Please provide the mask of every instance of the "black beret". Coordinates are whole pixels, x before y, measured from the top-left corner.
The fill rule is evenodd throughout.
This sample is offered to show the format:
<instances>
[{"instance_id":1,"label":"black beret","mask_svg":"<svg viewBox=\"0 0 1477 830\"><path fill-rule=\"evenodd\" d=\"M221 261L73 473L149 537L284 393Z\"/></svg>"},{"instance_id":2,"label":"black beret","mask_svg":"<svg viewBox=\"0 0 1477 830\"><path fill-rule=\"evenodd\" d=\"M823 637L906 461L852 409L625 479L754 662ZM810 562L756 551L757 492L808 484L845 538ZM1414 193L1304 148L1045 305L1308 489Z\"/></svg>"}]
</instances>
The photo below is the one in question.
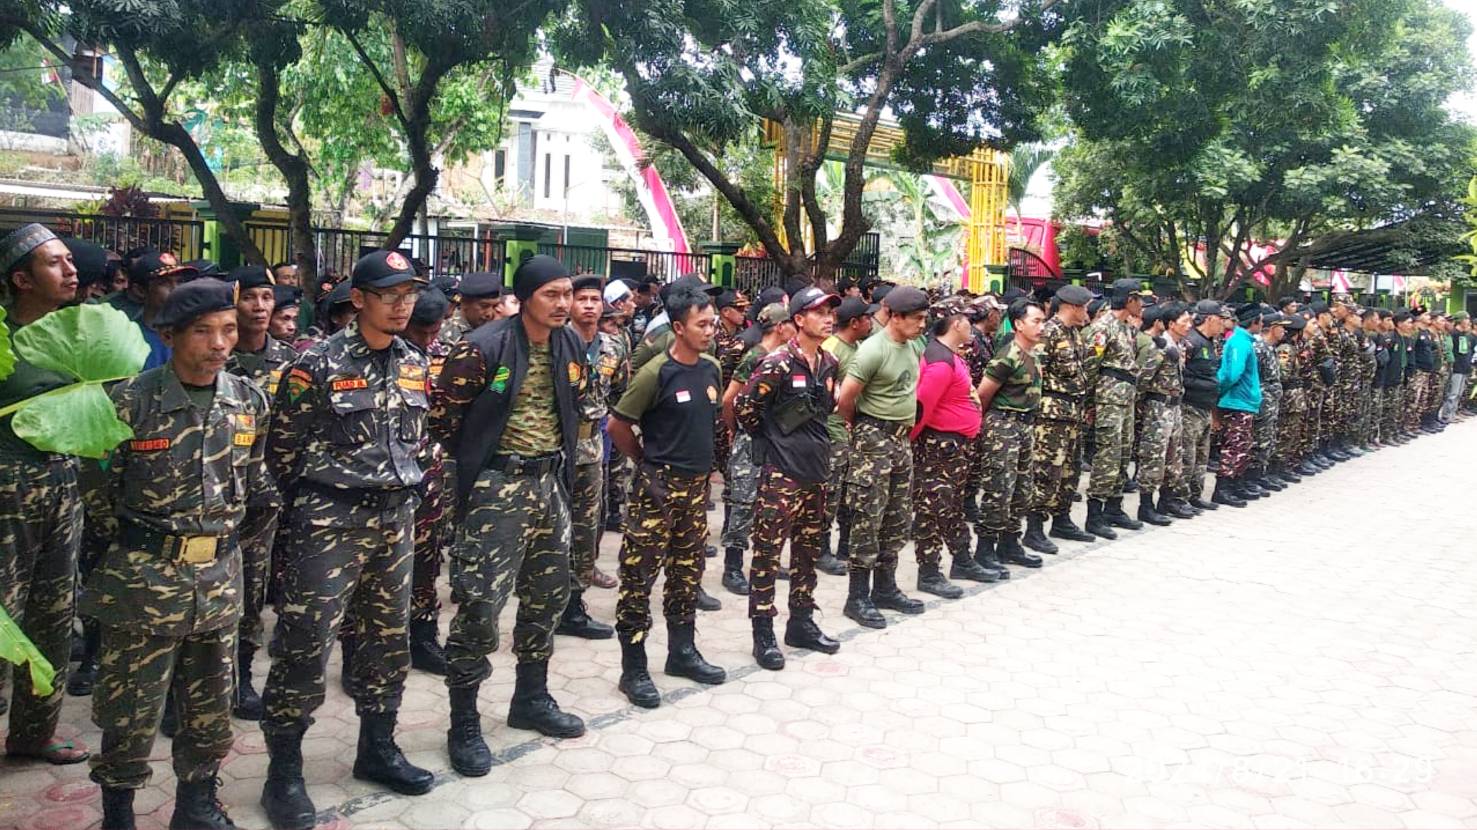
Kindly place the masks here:
<instances>
[{"instance_id":1,"label":"black beret","mask_svg":"<svg viewBox=\"0 0 1477 830\"><path fill-rule=\"evenodd\" d=\"M564 264L552 256L544 255L536 255L523 261L513 275L513 292L520 302L527 301L541 286L557 280L567 278L571 275Z\"/></svg>"},{"instance_id":2,"label":"black beret","mask_svg":"<svg viewBox=\"0 0 1477 830\"><path fill-rule=\"evenodd\" d=\"M408 282L426 283L417 274L409 260L401 252L379 250L370 253L360 258L353 267L351 274L351 287L356 288L371 288L380 289L392 287Z\"/></svg>"},{"instance_id":3,"label":"black beret","mask_svg":"<svg viewBox=\"0 0 1477 830\"><path fill-rule=\"evenodd\" d=\"M927 294L918 288L907 286L899 286L888 292L883 303L891 313L904 315L927 309L930 304Z\"/></svg>"},{"instance_id":4,"label":"black beret","mask_svg":"<svg viewBox=\"0 0 1477 830\"><path fill-rule=\"evenodd\" d=\"M1021 289L1012 287L1006 290L1002 296L1002 302L1007 306L1015 300L1027 296L1025 291Z\"/></svg>"},{"instance_id":5,"label":"black beret","mask_svg":"<svg viewBox=\"0 0 1477 830\"><path fill-rule=\"evenodd\" d=\"M130 283L146 283L150 279L157 276L176 276L183 280L199 275L198 269L188 265L170 265L164 261L162 253L155 249L146 249L131 265L128 272Z\"/></svg>"},{"instance_id":6,"label":"black beret","mask_svg":"<svg viewBox=\"0 0 1477 830\"><path fill-rule=\"evenodd\" d=\"M106 275L107 253L105 249L89 241L73 238L65 238L61 240L71 253L78 275L79 286L84 286L103 281Z\"/></svg>"},{"instance_id":7,"label":"black beret","mask_svg":"<svg viewBox=\"0 0 1477 830\"><path fill-rule=\"evenodd\" d=\"M449 275L441 275L433 278L430 282L430 285L436 288L449 298L453 297L459 292L457 278Z\"/></svg>"},{"instance_id":8,"label":"black beret","mask_svg":"<svg viewBox=\"0 0 1477 830\"><path fill-rule=\"evenodd\" d=\"M183 263L185 266L195 268L198 272L196 276L211 277L224 280L228 279L225 271L216 263L212 261L203 259L189 260Z\"/></svg>"},{"instance_id":9,"label":"black beret","mask_svg":"<svg viewBox=\"0 0 1477 830\"><path fill-rule=\"evenodd\" d=\"M1097 297L1088 303L1087 308L1089 315L1095 315L1101 310L1106 303L1105 299L1101 297Z\"/></svg>"},{"instance_id":10,"label":"black beret","mask_svg":"<svg viewBox=\"0 0 1477 830\"><path fill-rule=\"evenodd\" d=\"M1240 324L1244 326L1254 323L1260 319L1262 315L1262 308L1260 303L1247 303L1236 309L1236 318Z\"/></svg>"},{"instance_id":11,"label":"black beret","mask_svg":"<svg viewBox=\"0 0 1477 830\"><path fill-rule=\"evenodd\" d=\"M276 308L282 308L300 305L302 294L302 289L296 286L280 285L273 284L273 295Z\"/></svg>"},{"instance_id":12,"label":"black beret","mask_svg":"<svg viewBox=\"0 0 1477 830\"><path fill-rule=\"evenodd\" d=\"M231 270L227 279L232 282L236 283L241 291L259 287L275 285L275 279L265 267L258 265L243 265Z\"/></svg>"},{"instance_id":13,"label":"black beret","mask_svg":"<svg viewBox=\"0 0 1477 830\"><path fill-rule=\"evenodd\" d=\"M351 302L350 292L351 288L350 282L346 280L338 283L320 300L322 307L330 312L334 306Z\"/></svg>"},{"instance_id":14,"label":"black beret","mask_svg":"<svg viewBox=\"0 0 1477 830\"><path fill-rule=\"evenodd\" d=\"M1083 286L1068 284L1058 289L1055 296L1058 301L1063 304L1077 306L1084 306L1090 303L1093 298L1091 292Z\"/></svg>"},{"instance_id":15,"label":"black beret","mask_svg":"<svg viewBox=\"0 0 1477 830\"><path fill-rule=\"evenodd\" d=\"M1327 303L1320 301L1315 301L1310 304L1311 310L1316 314L1321 314L1329 312L1329 307Z\"/></svg>"},{"instance_id":16,"label":"black beret","mask_svg":"<svg viewBox=\"0 0 1477 830\"><path fill-rule=\"evenodd\" d=\"M1192 310L1195 315L1208 317L1213 316L1220 316L1222 311L1221 304L1213 300L1205 299L1199 301L1193 306Z\"/></svg>"},{"instance_id":17,"label":"black beret","mask_svg":"<svg viewBox=\"0 0 1477 830\"><path fill-rule=\"evenodd\" d=\"M603 292L605 281L603 277L597 274L583 274L573 277L573 290L577 292L581 290L595 290Z\"/></svg>"},{"instance_id":18,"label":"black beret","mask_svg":"<svg viewBox=\"0 0 1477 830\"><path fill-rule=\"evenodd\" d=\"M449 299L437 288L428 288L419 295L411 315L410 322L419 325L427 325L443 319L450 304Z\"/></svg>"},{"instance_id":19,"label":"black beret","mask_svg":"<svg viewBox=\"0 0 1477 830\"><path fill-rule=\"evenodd\" d=\"M1395 311L1393 315L1394 322L1398 323L1410 321L1413 317L1412 312L1405 310Z\"/></svg>"},{"instance_id":20,"label":"black beret","mask_svg":"<svg viewBox=\"0 0 1477 830\"><path fill-rule=\"evenodd\" d=\"M207 277L197 279L178 287L170 293L155 321L156 328L163 330L182 328L204 315L225 310L235 310L237 291L235 285Z\"/></svg>"},{"instance_id":21,"label":"black beret","mask_svg":"<svg viewBox=\"0 0 1477 830\"><path fill-rule=\"evenodd\" d=\"M464 299L479 299L500 297L505 291L502 274L487 272L478 272L464 275L460 283L459 290Z\"/></svg>"}]
</instances>

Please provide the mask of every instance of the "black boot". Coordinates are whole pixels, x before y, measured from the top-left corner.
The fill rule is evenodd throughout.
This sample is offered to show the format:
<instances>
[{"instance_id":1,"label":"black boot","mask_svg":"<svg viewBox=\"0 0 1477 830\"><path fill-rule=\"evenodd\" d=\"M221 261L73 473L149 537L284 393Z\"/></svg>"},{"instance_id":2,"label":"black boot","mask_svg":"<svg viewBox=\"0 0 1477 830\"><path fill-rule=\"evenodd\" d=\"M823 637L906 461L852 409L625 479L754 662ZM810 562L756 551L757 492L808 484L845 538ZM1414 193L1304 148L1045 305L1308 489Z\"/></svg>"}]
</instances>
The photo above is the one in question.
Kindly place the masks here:
<instances>
[{"instance_id":1,"label":"black boot","mask_svg":"<svg viewBox=\"0 0 1477 830\"><path fill-rule=\"evenodd\" d=\"M661 697L649 674L645 646L645 638L635 642L629 634L622 634L620 638L622 658L621 665L622 671L617 688L634 704L643 708L655 708L660 705Z\"/></svg>"},{"instance_id":2,"label":"black boot","mask_svg":"<svg viewBox=\"0 0 1477 830\"><path fill-rule=\"evenodd\" d=\"M1144 524L1128 516L1124 511L1122 506L1123 498L1118 496L1106 500L1103 515L1112 526L1128 530L1141 530Z\"/></svg>"},{"instance_id":3,"label":"black boot","mask_svg":"<svg viewBox=\"0 0 1477 830\"><path fill-rule=\"evenodd\" d=\"M1021 541L1025 547L1043 554L1053 555L1059 552L1059 547L1048 539L1044 531L1044 516L1038 515L1029 515L1027 519L1027 530Z\"/></svg>"},{"instance_id":4,"label":"black boot","mask_svg":"<svg viewBox=\"0 0 1477 830\"><path fill-rule=\"evenodd\" d=\"M547 661L530 661L517 663L515 687L510 704L507 722L509 727L537 731L549 737L562 738L574 738L585 734L585 724L578 716L563 712L547 689Z\"/></svg>"},{"instance_id":5,"label":"black boot","mask_svg":"<svg viewBox=\"0 0 1477 830\"><path fill-rule=\"evenodd\" d=\"M611 639L614 635L614 628L594 619L588 614L581 590L571 590L568 602L554 633L592 640Z\"/></svg>"},{"instance_id":6,"label":"black boot","mask_svg":"<svg viewBox=\"0 0 1477 830\"><path fill-rule=\"evenodd\" d=\"M1121 491L1124 494L1129 494L1137 492L1139 488L1136 478L1133 478L1125 476Z\"/></svg>"},{"instance_id":7,"label":"black boot","mask_svg":"<svg viewBox=\"0 0 1477 830\"><path fill-rule=\"evenodd\" d=\"M667 675L686 678L705 685L717 685L726 682L726 671L707 662L695 646L695 627L691 624L679 624L668 621L669 650L664 670Z\"/></svg>"},{"instance_id":8,"label":"black boot","mask_svg":"<svg viewBox=\"0 0 1477 830\"><path fill-rule=\"evenodd\" d=\"M1017 533L1000 533L996 542L996 555L1004 563L1017 565L1028 568L1039 568L1043 566L1043 561L1040 557L1026 551L1021 545Z\"/></svg>"},{"instance_id":9,"label":"black boot","mask_svg":"<svg viewBox=\"0 0 1477 830\"><path fill-rule=\"evenodd\" d=\"M478 702L478 686L448 688L451 718L448 733L448 753L453 769L463 776L478 777L486 775L493 765L493 757L483 737Z\"/></svg>"},{"instance_id":10,"label":"black boot","mask_svg":"<svg viewBox=\"0 0 1477 830\"><path fill-rule=\"evenodd\" d=\"M102 788L103 817L100 830L135 830L134 798L136 790L130 789Z\"/></svg>"},{"instance_id":11,"label":"black boot","mask_svg":"<svg viewBox=\"0 0 1477 830\"><path fill-rule=\"evenodd\" d=\"M1211 501L1216 504L1240 508L1246 507L1247 503L1237 495L1234 482L1227 478L1218 476L1215 489Z\"/></svg>"},{"instance_id":12,"label":"black boot","mask_svg":"<svg viewBox=\"0 0 1477 830\"><path fill-rule=\"evenodd\" d=\"M1254 479L1256 484L1263 489L1274 492L1279 492L1286 489L1287 485L1268 468L1264 467L1259 469Z\"/></svg>"},{"instance_id":13,"label":"black boot","mask_svg":"<svg viewBox=\"0 0 1477 830\"><path fill-rule=\"evenodd\" d=\"M834 655L840 648L840 643L824 633L813 620L813 611L793 611L787 624L784 639L785 644L795 648L806 649Z\"/></svg>"},{"instance_id":14,"label":"black boot","mask_svg":"<svg viewBox=\"0 0 1477 830\"><path fill-rule=\"evenodd\" d=\"M979 564L966 548L965 552L953 555L949 575L950 579L970 581L984 583L995 583L999 577L995 571L988 570Z\"/></svg>"},{"instance_id":15,"label":"black boot","mask_svg":"<svg viewBox=\"0 0 1477 830\"><path fill-rule=\"evenodd\" d=\"M259 721L265 716L262 700L252 684L252 662L256 649L254 645L242 642L238 648L237 659L237 682L235 699L232 714L237 718L250 721Z\"/></svg>"},{"instance_id":16,"label":"black boot","mask_svg":"<svg viewBox=\"0 0 1477 830\"><path fill-rule=\"evenodd\" d=\"M430 791L434 780L432 773L409 763L394 740L396 712L366 713L360 716L360 728L357 753L352 773L355 778L380 784L402 795L419 795Z\"/></svg>"},{"instance_id":17,"label":"black boot","mask_svg":"<svg viewBox=\"0 0 1477 830\"><path fill-rule=\"evenodd\" d=\"M68 677L66 691L69 696L89 696L92 692L98 668L98 653L100 645L100 625L91 621L85 621L82 642L82 651L77 669Z\"/></svg>"},{"instance_id":18,"label":"black boot","mask_svg":"<svg viewBox=\"0 0 1477 830\"><path fill-rule=\"evenodd\" d=\"M1157 526L1167 526L1171 524L1171 517L1162 513L1155 507L1153 491L1146 488L1140 492L1140 503L1137 514L1138 519L1142 522Z\"/></svg>"},{"instance_id":19,"label":"black boot","mask_svg":"<svg viewBox=\"0 0 1477 830\"><path fill-rule=\"evenodd\" d=\"M160 725L160 733L165 737L172 739L176 736L179 728L178 708L172 688L166 694Z\"/></svg>"},{"instance_id":20,"label":"black boot","mask_svg":"<svg viewBox=\"0 0 1477 830\"><path fill-rule=\"evenodd\" d=\"M357 638L353 635L344 635L340 637L341 657L341 674L340 678L342 691L351 698L355 698L356 694L353 677L353 668L354 656L357 650Z\"/></svg>"},{"instance_id":21,"label":"black boot","mask_svg":"<svg viewBox=\"0 0 1477 830\"><path fill-rule=\"evenodd\" d=\"M1302 476L1288 465L1279 462L1275 467L1275 474L1288 484L1293 484L1301 481Z\"/></svg>"},{"instance_id":22,"label":"black boot","mask_svg":"<svg viewBox=\"0 0 1477 830\"><path fill-rule=\"evenodd\" d=\"M843 612L845 616L865 627L876 629L886 628L886 620L873 603L871 596L871 572L854 568L849 575L849 585L848 596Z\"/></svg>"},{"instance_id":23,"label":"black boot","mask_svg":"<svg viewBox=\"0 0 1477 830\"><path fill-rule=\"evenodd\" d=\"M998 581L1009 580L1010 572L998 559L996 549L996 535L988 532L979 532L974 557L976 562L982 569L995 575Z\"/></svg>"},{"instance_id":24,"label":"black boot","mask_svg":"<svg viewBox=\"0 0 1477 830\"><path fill-rule=\"evenodd\" d=\"M724 568L721 581L724 588L737 595L746 595L750 593L750 586L743 573L743 550L735 547L730 547L725 550L724 561Z\"/></svg>"},{"instance_id":25,"label":"black boot","mask_svg":"<svg viewBox=\"0 0 1477 830\"><path fill-rule=\"evenodd\" d=\"M907 596L901 591L896 582L895 563L889 566L878 565L873 571L872 603L880 610L894 610L907 615L915 615L923 613L925 607L923 602Z\"/></svg>"},{"instance_id":26,"label":"black boot","mask_svg":"<svg viewBox=\"0 0 1477 830\"><path fill-rule=\"evenodd\" d=\"M943 574L939 565L920 565L918 573L917 590L938 596L945 599L957 599L963 596L963 589L951 583Z\"/></svg>"},{"instance_id":27,"label":"black boot","mask_svg":"<svg viewBox=\"0 0 1477 830\"><path fill-rule=\"evenodd\" d=\"M823 551L814 564L817 571L831 575L844 575L847 571L847 566L833 555L832 548L832 537L828 529L823 538Z\"/></svg>"},{"instance_id":28,"label":"black boot","mask_svg":"<svg viewBox=\"0 0 1477 830\"><path fill-rule=\"evenodd\" d=\"M850 508L842 505L838 510L837 518L838 536L836 551L836 558L841 564L849 566L850 558L850 541L852 521Z\"/></svg>"},{"instance_id":29,"label":"black boot","mask_svg":"<svg viewBox=\"0 0 1477 830\"><path fill-rule=\"evenodd\" d=\"M1270 492L1262 488L1250 476L1244 476L1233 480L1238 495L1248 501L1259 499L1264 497L1270 495Z\"/></svg>"},{"instance_id":30,"label":"black boot","mask_svg":"<svg viewBox=\"0 0 1477 830\"><path fill-rule=\"evenodd\" d=\"M209 779L196 782L177 781L176 800L168 830L235 830L236 826L225 812L218 796L219 779L213 774Z\"/></svg>"},{"instance_id":31,"label":"black boot","mask_svg":"<svg viewBox=\"0 0 1477 830\"><path fill-rule=\"evenodd\" d=\"M973 525L980 522L982 518L978 501L978 495L977 491L973 491L965 495L963 503L963 516L968 524Z\"/></svg>"},{"instance_id":32,"label":"black boot","mask_svg":"<svg viewBox=\"0 0 1477 830\"><path fill-rule=\"evenodd\" d=\"M413 668L437 676L445 676L447 669L445 650L438 641L438 628L435 620L410 621L409 627L411 664Z\"/></svg>"},{"instance_id":33,"label":"black boot","mask_svg":"<svg viewBox=\"0 0 1477 830\"><path fill-rule=\"evenodd\" d=\"M714 612L722 609L722 604L718 599L708 594L703 586L699 585L697 591L695 603L697 610L705 612Z\"/></svg>"},{"instance_id":34,"label":"black boot","mask_svg":"<svg viewBox=\"0 0 1477 830\"><path fill-rule=\"evenodd\" d=\"M310 830L316 825L316 809L308 795L303 777L301 746L303 735L299 732L264 735L269 757L269 764L260 801L274 830Z\"/></svg>"},{"instance_id":35,"label":"black boot","mask_svg":"<svg viewBox=\"0 0 1477 830\"><path fill-rule=\"evenodd\" d=\"M1214 511L1220 506L1213 501L1204 499L1198 491L1188 502L1191 507L1203 511Z\"/></svg>"},{"instance_id":36,"label":"black boot","mask_svg":"<svg viewBox=\"0 0 1477 830\"><path fill-rule=\"evenodd\" d=\"M1317 475L1322 470L1307 459L1302 459L1293 469L1296 475L1303 477L1309 477Z\"/></svg>"},{"instance_id":37,"label":"black boot","mask_svg":"<svg viewBox=\"0 0 1477 830\"><path fill-rule=\"evenodd\" d=\"M1118 538L1109 519L1104 513L1104 504L1102 500L1089 498L1087 502L1087 517L1084 528L1087 533L1099 537L1111 540Z\"/></svg>"},{"instance_id":38,"label":"black boot","mask_svg":"<svg viewBox=\"0 0 1477 830\"><path fill-rule=\"evenodd\" d=\"M762 668L773 671L782 670L785 666L785 656L779 647L774 634L772 617L761 616L751 619L753 646L752 653L758 665Z\"/></svg>"},{"instance_id":39,"label":"black boot","mask_svg":"<svg viewBox=\"0 0 1477 830\"><path fill-rule=\"evenodd\" d=\"M1190 519L1197 515L1187 504L1170 495L1166 489L1161 488L1159 492L1159 499L1157 507L1159 513L1178 519Z\"/></svg>"},{"instance_id":40,"label":"black boot","mask_svg":"<svg viewBox=\"0 0 1477 830\"><path fill-rule=\"evenodd\" d=\"M1049 536L1070 541L1087 542L1095 541L1096 537L1092 534L1085 531L1074 523L1068 511L1063 511L1052 518L1052 525Z\"/></svg>"}]
</instances>

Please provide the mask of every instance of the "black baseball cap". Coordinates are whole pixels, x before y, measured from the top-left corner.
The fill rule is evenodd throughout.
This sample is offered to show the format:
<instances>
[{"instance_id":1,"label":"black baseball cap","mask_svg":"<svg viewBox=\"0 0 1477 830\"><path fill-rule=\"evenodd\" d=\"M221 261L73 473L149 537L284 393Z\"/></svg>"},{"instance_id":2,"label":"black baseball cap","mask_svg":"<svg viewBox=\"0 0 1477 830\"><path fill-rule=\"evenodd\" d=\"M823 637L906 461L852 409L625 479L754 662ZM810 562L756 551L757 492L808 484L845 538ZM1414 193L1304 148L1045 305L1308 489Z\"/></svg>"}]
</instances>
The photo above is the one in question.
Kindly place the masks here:
<instances>
[{"instance_id":1,"label":"black baseball cap","mask_svg":"<svg viewBox=\"0 0 1477 830\"><path fill-rule=\"evenodd\" d=\"M427 281L418 276L411 262L399 251L387 251L381 250L372 252L359 259L353 267L350 280L352 288L368 288L381 289L393 287L409 282L426 285Z\"/></svg>"},{"instance_id":2,"label":"black baseball cap","mask_svg":"<svg viewBox=\"0 0 1477 830\"><path fill-rule=\"evenodd\" d=\"M189 265L168 263L164 258L164 254L156 249L147 249L131 265L128 272L130 283L146 283L153 278L163 276L175 276L183 280L199 275L199 269Z\"/></svg>"},{"instance_id":3,"label":"black baseball cap","mask_svg":"<svg viewBox=\"0 0 1477 830\"><path fill-rule=\"evenodd\" d=\"M824 305L834 308L842 304L839 296L816 287L811 286L802 289L792 297L789 306L789 314L793 317L812 309Z\"/></svg>"},{"instance_id":4,"label":"black baseball cap","mask_svg":"<svg viewBox=\"0 0 1477 830\"><path fill-rule=\"evenodd\" d=\"M858 297L848 297L843 299L837 308L836 321L836 326L843 326L856 318L875 313L880 306L876 304L870 304Z\"/></svg>"}]
</instances>

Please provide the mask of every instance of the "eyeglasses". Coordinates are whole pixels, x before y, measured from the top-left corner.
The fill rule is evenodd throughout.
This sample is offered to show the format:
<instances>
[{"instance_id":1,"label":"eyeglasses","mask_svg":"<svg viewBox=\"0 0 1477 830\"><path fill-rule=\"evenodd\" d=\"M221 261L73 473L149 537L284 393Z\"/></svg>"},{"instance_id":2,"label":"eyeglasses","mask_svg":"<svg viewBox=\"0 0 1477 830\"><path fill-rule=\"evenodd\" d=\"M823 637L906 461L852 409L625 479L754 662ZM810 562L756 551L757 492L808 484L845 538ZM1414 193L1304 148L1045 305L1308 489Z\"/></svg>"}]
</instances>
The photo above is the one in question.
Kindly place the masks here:
<instances>
[{"instance_id":1,"label":"eyeglasses","mask_svg":"<svg viewBox=\"0 0 1477 830\"><path fill-rule=\"evenodd\" d=\"M375 296L381 302L388 305L397 306L413 305L417 301L420 292L416 290L405 292L383 292L371 289L365 289L365 293Z\"/></svg>"}]
</instances>

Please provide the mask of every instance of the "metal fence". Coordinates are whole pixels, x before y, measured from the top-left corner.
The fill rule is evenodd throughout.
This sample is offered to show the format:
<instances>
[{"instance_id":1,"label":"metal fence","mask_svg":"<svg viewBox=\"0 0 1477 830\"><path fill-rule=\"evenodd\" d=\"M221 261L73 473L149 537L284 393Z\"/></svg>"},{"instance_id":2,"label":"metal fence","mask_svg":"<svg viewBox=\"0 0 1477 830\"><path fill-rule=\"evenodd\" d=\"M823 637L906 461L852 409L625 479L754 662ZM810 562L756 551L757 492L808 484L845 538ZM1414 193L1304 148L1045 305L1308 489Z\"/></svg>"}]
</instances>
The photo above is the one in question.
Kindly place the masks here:
<instances>
[{"instance_id":1,"label":"metal fence","mask_svg":"<svg viewBox=\"0 0 1477 830\"><path fill-rule=\"evenodd\" d=\"M99 214L82 214L59 210L32 208L0 208L0 234L33 222L43 224L59 235L83 239L121 253L140 247L151 247L174 253L182 261L205 258L208 254L203 243L203 221L111 216Z\"/></svg>"},{"instance_id":2,"label":"metal fence","mask_svg":"<svg viewBox=\"0 0 1477 830\"><path fill-rule=\"evenodd\" d=\"M565 245L557 243L539 243L538 253L552 256L577 273L597 273L612 279L629 278L638 280L653 276L665 281L671 281L690 273L697 273L707 279L711 271L711 255L704 253L679 253L618 248Z\"/></svg>"},{"instance_id":3,"label":"metal fence","mask_svg":"<svg viewBox=\"0 0 1477 830\"><path fill-rule=\"evenodd\" d=\"M437 234L408 234L397 249L409 258L423 262L435 274L455 274L497 270L503 261L504 243L487 235L480 237ZM358 258L383 246L389 235L378 232L316 227L313 231L317 250L317 269L320 274L347 275ZM247 232L269 263L290 261L294 254L289 226L281 223L247 222Z\"/></svg>"}]
</instances>

